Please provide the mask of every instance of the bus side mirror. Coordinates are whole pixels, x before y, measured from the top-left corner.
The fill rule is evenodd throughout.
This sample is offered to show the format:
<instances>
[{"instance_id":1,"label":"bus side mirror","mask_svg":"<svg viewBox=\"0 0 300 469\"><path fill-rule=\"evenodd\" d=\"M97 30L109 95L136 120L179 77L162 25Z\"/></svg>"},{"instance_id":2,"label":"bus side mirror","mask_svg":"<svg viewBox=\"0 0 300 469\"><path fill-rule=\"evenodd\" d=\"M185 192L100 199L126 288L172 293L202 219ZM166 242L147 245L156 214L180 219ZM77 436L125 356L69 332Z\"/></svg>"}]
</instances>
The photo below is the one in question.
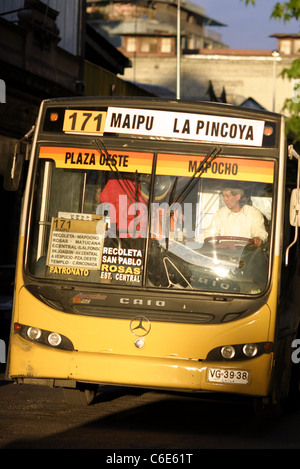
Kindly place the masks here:
<instances>
[{"instance_id":1,"label":"bus side mirror","mask_svg":"<svg viewBox=\"0 0 300 469\"><path fill-rule=\"evenodd\" d=\"M23 166L25 158L24 154L22 154L21 149L21 144L19 141L15 146L13 155L9 155L8 161L4 178L4 189L8 191L17 191L19 187L23 170Z\"/></svg>"},{"instance_id":2,"label":"bus side mirror","mask_svg":"<svg viewBox=\"0 0 300 469\"><path fill-rule=\"evenodd\" d=\"M295 227L299 227L300 225L300 189L296 188L298 189L293 189L291 196L290 203L290 214L289 216L290 220L290 224Z\"/></svg>"},{"instance_id":3,"label":"bus side mirror","mask_svg":"<svg viewBox=\"0 0 300 469\"><path fill-rule=\"evenodd\" d=\"M19 141L15 144L14 151L13 155L9 155L6 169L4 177L4 181L3 186L5 190L10 191L17 191L19 187L23 172L24 161L29 159L29 152L31 148L31 138L35 129L34 125L29 132Z\"/></svg>"},{"instance_id":4,"label":"bus side mirror","mask_svg":"<svg viewBox=\"0 0 300 469\"><path fill-rule=\"evenodd\" d=\"M295 158L297 161L297 188L293 189L290 200L290 211L289 215L290 221L291 226L295 226L295 232L294 239L288 247L287 247L285 255L285 265L288 266L289 252L292 246L297 243L298 237L298 228L300 225L300 156L295 150L292 145L288 145L288 156L290 159Z\"/></svg>"},{"instance_id":5,"label":"bus side mirror","mask_svg":"<svg viewBox=\"0 0 300 469\"><path fill-rule=\"evenodd\" d=\"M298 237L298 228L300 225L300 188L297 187L296 189L293 189L290 200L290 210L289 217L291 226L295 226L295 234L293 242L287 247L285 255L285 265L287 266L288 264L289 252L292 246L297 243Z\"/></svg>"}]
</instances>

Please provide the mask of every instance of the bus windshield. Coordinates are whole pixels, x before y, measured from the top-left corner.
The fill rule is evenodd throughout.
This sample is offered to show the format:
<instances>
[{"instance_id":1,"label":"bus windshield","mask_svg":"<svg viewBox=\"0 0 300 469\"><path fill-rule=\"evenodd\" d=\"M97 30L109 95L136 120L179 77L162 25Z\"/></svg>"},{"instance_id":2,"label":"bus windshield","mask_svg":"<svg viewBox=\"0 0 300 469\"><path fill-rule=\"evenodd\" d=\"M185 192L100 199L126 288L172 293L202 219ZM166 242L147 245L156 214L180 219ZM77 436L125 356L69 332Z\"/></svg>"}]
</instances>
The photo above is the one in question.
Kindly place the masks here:
<instances>
[{"instance_id":1,"label":"bus windshield","mask_svg":"<svg viewBox=\"0 0 300 469\"><path fill-rule=\"evenodd\" d=\"M206 155L110 150L95 148L74 148L55 146L40 146L33 196L32 216L28 241L27 269L32 276L51 281L76 282L160 289L195 290L205 292L254 295L262 292L267 287L273 191L274 161L240 156L223 156L214 149Z\"/></svg>"}]
</instances>

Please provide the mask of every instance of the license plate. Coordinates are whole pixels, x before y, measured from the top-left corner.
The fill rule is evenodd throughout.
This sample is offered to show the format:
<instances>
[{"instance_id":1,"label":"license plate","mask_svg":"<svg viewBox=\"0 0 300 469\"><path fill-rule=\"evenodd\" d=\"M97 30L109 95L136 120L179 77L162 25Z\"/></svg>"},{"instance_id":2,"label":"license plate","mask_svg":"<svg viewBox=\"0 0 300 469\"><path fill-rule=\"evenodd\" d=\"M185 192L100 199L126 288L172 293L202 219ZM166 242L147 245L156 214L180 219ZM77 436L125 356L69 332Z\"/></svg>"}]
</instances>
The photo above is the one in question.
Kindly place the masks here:
<instances>
[{"instance_id":1,"label":"license plate","mask_svg":"<svg viewBox=\"0 0 300 469\"><path fill-rule=\"evenodd\" d=\"M249 372L245 370L228 369L216 368L208 368L208 382L224 383L243 384L248 384L249 380Z\"/></svg>"}]
</instances>

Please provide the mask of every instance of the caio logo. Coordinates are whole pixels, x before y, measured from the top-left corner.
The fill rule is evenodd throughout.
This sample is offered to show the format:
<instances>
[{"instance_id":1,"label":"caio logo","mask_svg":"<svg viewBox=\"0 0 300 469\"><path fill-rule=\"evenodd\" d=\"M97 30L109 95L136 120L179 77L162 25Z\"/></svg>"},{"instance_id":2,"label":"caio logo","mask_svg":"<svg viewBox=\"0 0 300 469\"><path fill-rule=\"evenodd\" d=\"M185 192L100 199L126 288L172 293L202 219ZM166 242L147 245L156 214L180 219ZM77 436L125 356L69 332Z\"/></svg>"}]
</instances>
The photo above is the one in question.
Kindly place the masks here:
<instances>
[{"instance_id":1,"label":"caio logo","mask_svg":"<svg viewBox=\"0 0 300 469\"><path fill-rule=\"evenodd\" d=\"M4 80L0 79L0 103L6 103L6 86Z\"/></svg>"}]
</instances>

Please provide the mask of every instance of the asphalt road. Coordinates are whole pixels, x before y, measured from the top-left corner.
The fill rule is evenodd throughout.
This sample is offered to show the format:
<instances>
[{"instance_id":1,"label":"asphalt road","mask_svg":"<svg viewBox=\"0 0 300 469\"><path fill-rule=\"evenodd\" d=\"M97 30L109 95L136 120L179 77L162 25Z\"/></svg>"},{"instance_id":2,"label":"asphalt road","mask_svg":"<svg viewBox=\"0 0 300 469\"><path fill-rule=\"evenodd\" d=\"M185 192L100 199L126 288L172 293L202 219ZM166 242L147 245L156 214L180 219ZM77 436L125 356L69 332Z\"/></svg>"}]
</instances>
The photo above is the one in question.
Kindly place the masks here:
<instances>
[{"instance_id":1,"label":"asphalt road","mask_svg":"<svg viewBox=\"0 0 300 469\"><path fill-rule=\"evenodd\" d=\"M207 395L196 396L114 387L102 387L96 397L92 405L84 408L71 408L65 400L62 390L45 387L28 385L17 385L3 380L3 375L0 375L0 449L104 449L106 458L126 449L126 454L138 455L140 451L147 450L149 454L158 454L157 448L164 454L169 452L183 455L184 463L189 463L187 454L192 454L195 460L201 450L230 449L300 449L300 405L288 410L277 420L257 420L249 402L233 398L219 401L216 395L212 401Z\"/></svg>"}]
</instances>

